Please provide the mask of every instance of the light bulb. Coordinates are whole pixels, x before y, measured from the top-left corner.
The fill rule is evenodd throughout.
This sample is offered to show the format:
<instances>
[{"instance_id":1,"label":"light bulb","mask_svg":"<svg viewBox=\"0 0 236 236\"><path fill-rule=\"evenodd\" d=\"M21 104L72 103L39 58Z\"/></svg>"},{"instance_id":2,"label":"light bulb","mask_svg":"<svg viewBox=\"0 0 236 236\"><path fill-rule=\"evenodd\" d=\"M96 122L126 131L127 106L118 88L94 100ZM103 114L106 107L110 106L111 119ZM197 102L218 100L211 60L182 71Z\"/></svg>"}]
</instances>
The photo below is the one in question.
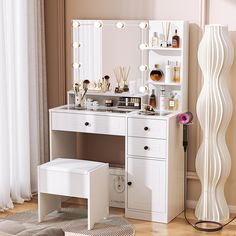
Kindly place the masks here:
<instances>
[{"instance_id":1,"label":"light bulb","mask_svg":"<svg viewBox=\"0 0 236 236\"><path fill-rule=\"evenodd\" d=\"M96 21L94 24L95 27L97 28L101 28L103 25L101 21Z\"/></svg>"},{"instance_id":2,"label":"light bulb","mask_svg":"<svg viewBox=\"0 0 236 236\"><path fill-rule=\"evenodd\" d=\"M140 28L143 29L147 28L148 27L148 23L146 22L141 22L139 25Z\"/></svg>"},{"instance_id":3,"label":"light bulb","mask_svg":"<svg viewBox=\"0 0 236 236\"><path fill-rule=\"evenodd\" d=\"M77 48L80 47L80 43L78 42L74 42L73 44L73 48Z\"/></svg>"},{"instance_id":4,"label":"light bulb","mask_svg":"<svg viewBox=\"0 0 236 236\"><path fill-rule=\"evenodd\" d=\"M77 21L73 21L73 25L72 23L73 28L76 28L80 26L80 23Z\"/></svg>"},{"instance_id":5,"label":"light bulb","mask_svg":"<svg viewBox=\"0 0 236 236\"><path fill-rule=\"evenodd\" d=\"M78 63L73 63L73 67L74 69L78 69L81 65Z\"/></svg>"},{"instance_id":6,"label":"light bulb","mask_svg":"<svg viewBox=\"0 0 236 236\"><path fill-rule=\"evenodd\" d=\"M144 86L140 86L139 91L140 93L144 93L147 92L148 88L146 85L142 85Z\"/></svg>"},{"instance_id":7,"label":"light bulb","mask_svg":"<svg viewBox=\"0 0 236 236\"><path fill-rule=\"evenodd\" d=\"M147 70L148 68L148 66L146 65L140 65L139 70L143 72Z\"/></svg>"},{"instance_id":8,"label":"light bulb","mask_svg":"<svg viewBox=\"0 0 236 236\"><path fill-rule=\"evenodd\" d=\"M139 46L140 50L143 50L147 48L149 46L145 43L141 43L143 44L139 44L141 45Z\"/></svg>"},{"instance_id":9,"label":"light bulb","mask_svg":"<svg viewBox=\"0 0 236 236\"><path fill-rule=\"evenodd\" d=\"M124 22L117 22L116 27L121 29L122 28L126 27L125 26Z\"/></svg>"}]
</instances>

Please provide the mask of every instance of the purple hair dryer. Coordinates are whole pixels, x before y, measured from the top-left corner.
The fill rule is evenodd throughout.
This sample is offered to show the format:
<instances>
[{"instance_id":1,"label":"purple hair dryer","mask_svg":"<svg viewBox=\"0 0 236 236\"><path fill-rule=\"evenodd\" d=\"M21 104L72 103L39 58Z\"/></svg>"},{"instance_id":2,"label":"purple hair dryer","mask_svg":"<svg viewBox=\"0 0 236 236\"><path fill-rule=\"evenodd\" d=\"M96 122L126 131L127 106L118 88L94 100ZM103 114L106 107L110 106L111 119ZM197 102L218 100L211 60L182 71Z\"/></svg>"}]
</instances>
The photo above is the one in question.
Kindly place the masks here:
<instances>
[{"instance_id":1,"label":"purple hair dryer","mask_svg":"<svg viewBox=\"0 0 236 236\"><path fill-rule=\"evenodd\" d=\"M187 112L183 113L178 116L178 121L180 124L187 125L191 123L193 119L193 116L191 112Z\"/></svg>"},{"instance_id":2,"label":"purple hair dryer","mask_svg":"<svg viewBox=\"0 0 236 236\"><path fill-rule=\"evenodd\" d=\"M177 118L179 123L183 125L183 145L185 153L187 151L188 143L188 129L189 123L190 125L193 119L193 116L191 112L187 112L180 114Z\"/></svg>"}]
</instances>

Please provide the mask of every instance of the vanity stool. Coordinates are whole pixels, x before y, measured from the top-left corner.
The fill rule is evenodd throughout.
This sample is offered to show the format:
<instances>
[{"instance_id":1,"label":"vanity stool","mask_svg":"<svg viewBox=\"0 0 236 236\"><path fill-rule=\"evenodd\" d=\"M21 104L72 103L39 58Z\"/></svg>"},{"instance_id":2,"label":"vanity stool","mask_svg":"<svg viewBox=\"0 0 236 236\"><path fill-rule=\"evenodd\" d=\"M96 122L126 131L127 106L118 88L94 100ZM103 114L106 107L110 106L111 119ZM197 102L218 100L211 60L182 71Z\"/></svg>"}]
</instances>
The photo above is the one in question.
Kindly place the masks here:
<instances>
[{"instance_id":1,"label":"vanity stool","mask_svg":"<svg viewBox=\"0 0 236 236\"><path fill-rule=\"evenodd\" d=\"M74 159L59 158L39 166L38 167L38 221L41 222L46 215L55 210L61 210L61 196L76 197L88 199L88 230L92 229L95 222L107 217L109 213L108 184L109 165L106 163Z\"/></svg>"}]
</instances>

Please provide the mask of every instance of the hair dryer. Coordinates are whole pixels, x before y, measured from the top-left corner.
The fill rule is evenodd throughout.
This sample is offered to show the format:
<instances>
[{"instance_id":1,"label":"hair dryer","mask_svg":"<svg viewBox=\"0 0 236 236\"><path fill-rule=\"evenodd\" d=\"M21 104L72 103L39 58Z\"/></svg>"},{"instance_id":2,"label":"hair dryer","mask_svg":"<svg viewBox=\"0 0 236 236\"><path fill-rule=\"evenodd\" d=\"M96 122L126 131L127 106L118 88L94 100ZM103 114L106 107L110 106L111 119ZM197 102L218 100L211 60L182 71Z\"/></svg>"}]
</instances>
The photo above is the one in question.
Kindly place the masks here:
<instances>
[{"instance_id":1,"label":"hair dryer","mask_svg":"<svg viewBox=\"0 0 236 236\"><path fill-rule=\"evenodd\" d=\"M188 124L189 126L192 122L193 118L193 116L191 112L185 112L183 113L177 116L179 117L177 118L179 123L182 124L183 124L183 142L184 152L188 151L187 150L188 142Z\"/></svg>"}]
</instances>

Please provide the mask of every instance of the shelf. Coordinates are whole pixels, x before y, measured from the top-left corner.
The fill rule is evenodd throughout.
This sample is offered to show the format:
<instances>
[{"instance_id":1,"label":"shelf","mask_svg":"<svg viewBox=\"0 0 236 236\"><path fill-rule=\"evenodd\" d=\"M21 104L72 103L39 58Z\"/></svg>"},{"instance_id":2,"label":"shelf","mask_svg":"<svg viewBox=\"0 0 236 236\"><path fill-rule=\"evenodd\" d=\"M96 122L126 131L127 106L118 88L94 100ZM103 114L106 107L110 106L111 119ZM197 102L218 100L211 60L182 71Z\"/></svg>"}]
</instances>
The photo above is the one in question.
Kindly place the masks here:
<instances>
[{"instance_id":1,"label":"shelf","mask_svg":"<svg viewBox=\"0 0 236 236\"><path fill-rule=\"evenodd\" d=\"M182 50L182 48L174 48L168 47L170 48L155 47L147 47L142 50L147 50L162 51L169 51L167 52L171 51L176 52L181 52Z\"/></svg>"},{"instance_id":2,"label":"shelf","mask_svg":"<svg viewBox=\"0 0 236 236\"><path fill-rule=\"evenodd\" d=\"M132 96L129 92L115 93L111 91L105 92L106 93L101 92L91 91L87 90L89 91L85 94L87 95L94 96L99 96L120 97L143 97L147 95L147 93L142 94L138 93L140 94L132 94ZM70 90L69 92L70 94L74 94L73 90Z\"/></svg>"},{"instance_id":3,"label":"shelf","mask_svg":"<svg viewBox=\"0 0 236 236\"><path fill-rule=\"evenodd\" d=\"M181 83L172 82L172 83L161 82L149 81L150 84L154 85L158 85L173 86L181 86Z\"/></svg>"}]
</instances>

